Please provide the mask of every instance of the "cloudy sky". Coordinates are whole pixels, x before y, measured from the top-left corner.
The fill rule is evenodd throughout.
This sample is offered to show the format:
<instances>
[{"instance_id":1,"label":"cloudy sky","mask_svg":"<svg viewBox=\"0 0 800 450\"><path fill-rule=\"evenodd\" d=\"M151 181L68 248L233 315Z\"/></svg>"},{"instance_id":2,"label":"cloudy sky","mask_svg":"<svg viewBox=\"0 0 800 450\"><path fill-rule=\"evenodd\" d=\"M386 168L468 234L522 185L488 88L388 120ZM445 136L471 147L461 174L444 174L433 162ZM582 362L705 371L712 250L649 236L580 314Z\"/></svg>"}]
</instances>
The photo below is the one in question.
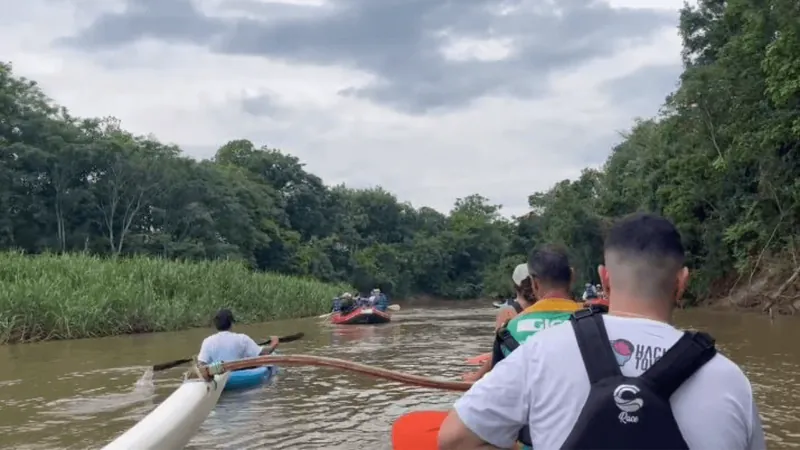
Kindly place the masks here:
<instances>
[{"instance_id":1,"label":"cloudy sky","mask_svg":"<svg viewBox=\"0 0 800 450\"><path fill-rule=\"evenodd\" d=\"M0 60L12 61L17 73L37 80L51 97L81 116L116 116L134 133L154 133L160 140L178 144L192 157L208 158L227 140L244 138L292 153L329 184L345 183L357 187L382 185L403 200L448 211L456 198L478 192L503 205L505 214L514 215L527 211L527 196L562 179L577 177L583 167L600 165L635 117L654 115L680 75L680 44L676 28L681 0L24 0L3 0L0 21Z\"/></svg>"}]
</instances>

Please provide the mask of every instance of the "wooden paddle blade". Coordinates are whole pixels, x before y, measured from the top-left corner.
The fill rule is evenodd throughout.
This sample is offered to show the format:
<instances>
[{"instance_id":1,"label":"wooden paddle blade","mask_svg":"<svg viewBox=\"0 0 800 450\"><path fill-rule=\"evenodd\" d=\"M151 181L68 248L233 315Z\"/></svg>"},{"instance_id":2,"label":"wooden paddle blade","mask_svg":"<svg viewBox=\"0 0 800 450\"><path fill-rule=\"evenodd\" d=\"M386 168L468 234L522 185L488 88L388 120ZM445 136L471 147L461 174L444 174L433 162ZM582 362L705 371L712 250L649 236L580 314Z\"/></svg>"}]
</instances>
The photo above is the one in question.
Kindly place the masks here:
<instances>
[{"instance_id":1,"label":"wooden paddle blade","mask_svg":"<svg viewBox=\"0 0 800 450\"><path fill-rule=\"evenodd\" d=\"M182 359L160 364L154 365L152 369L154 372L166 370L172 368L192 362L192 357L187 359Z\"/></svg>"},{"instance_id":2,"label":"wooden paddle blade","mask_svg":"<svg viewBox=\"0 0 800 450\"><path fill-rule=\"evenodd\" d=\"M449 413L445 411L415 411L402 416L395 421L392 428L392 440L393 450L438 450L438 435L440 427Z\"/></svg>"},{"instance_id":3,"label":"wooden paddle blade","mask_svg":"<svg viewBox=\"0 0 800 450\"><path fill-rule=\"evenodd\" d=\"M393 311L398 311L401 309L400 305L394 304L387 306L387 308L388 310Z\"/></svg>"},{"instance_id":4,"label":"wooden paddle blade","mask_svg":"<svg viewBox=\"0 0 800 450\"><path fill-rule=\"evenodd\" d=\"M304 337L304 333L303 332L299 332L292 335L290 335L279 337L279 342L282 343L291 342L302 339Z\"/></svg>"},{"instance_id":5,"label":"wooden paddle blade","mask_svg":"<svg viewBox=\"0 0 800 450\"><path fill-rule=\"evenodd\" d=\"M492 356L491 352L489 352L467 359L466 362L469 365L481 365L485 363L486 361L490 360Z\"/></svg>"},{"instance_id":6,"label":"wooden paddle blade","mask_svg":"<svg viewBox=\"0 0 800 450\"><path fill-rule=\"evenodd\" d=\"M278 338L280 343L284 343L291 342L302 339L304 335L303 331L295 334L286 336L282 336ZM260 346L268 345L272 342L270 340L266 340L257 344Z\"/></svg>"}]
</instances>

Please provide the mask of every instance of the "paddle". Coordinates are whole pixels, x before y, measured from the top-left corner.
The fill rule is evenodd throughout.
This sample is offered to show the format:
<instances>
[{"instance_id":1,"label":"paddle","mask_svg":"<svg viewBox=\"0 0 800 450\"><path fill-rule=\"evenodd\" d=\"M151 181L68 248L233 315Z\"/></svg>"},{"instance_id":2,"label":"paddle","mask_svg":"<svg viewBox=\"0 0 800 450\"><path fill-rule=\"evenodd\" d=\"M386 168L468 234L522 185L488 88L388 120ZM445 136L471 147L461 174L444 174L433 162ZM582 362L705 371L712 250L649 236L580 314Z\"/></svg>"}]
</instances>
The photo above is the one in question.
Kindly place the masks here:
<instances>
[{"instance_id":1,"label":"paddle","mask_svg":"<svg viewBox=\"0 0 800 450\"><path fill-rule=\"evenodd\" d=\"M393 450L434 450L438 449L438 436L439 430L448 413L447 411L414 411L406 414L397 419L392 426L392 440Z\"/></svg>"},{"instance_id":2,"label":"paddle","mask_svg":"<svg viewBox=\"0 0 800 450\"><path fill-rule=\"evenodd\" d=\"M186 358L164 363L154 365L152 369L154 372L166 370L175 367L189 363L193 361L193 358ZM295 341L300 339L304 337L304 332L300 332L295 334L286 336L279 337L279 343L285 343ZM257 344L260 346L271 344L269 340Z\"/></svg>"},{"instance_id":3,"label":"paddle","mask_svg":"<svg viewBox=\"0 0 800 450\"><path fill-rule=\"evenodd\" d=\"M461 381L442 380L429 377L406 373L368 365L341 359L312 355L277 355L271 354L227 362L217 363L200 367L198 375L202 378L209 380L215 375L247 368L269 365L285 366L315 366L335 368L411 385L430 388L464 392L469 390L473 383Z\"/></svg>"},{"instance_id":4,"label":"paddle","mask_svg":"<svg viewBox=\"0 0 800 450\"><path fill-rule=\"evenodd\" d=\"M393 311L395 312L400 310L401 309L400 305L394 304L387 306L387 311ZM327 318L334 314L334 312L330 312L319 316L317 317L321 319Z\"/></svg>"}]
</instances>

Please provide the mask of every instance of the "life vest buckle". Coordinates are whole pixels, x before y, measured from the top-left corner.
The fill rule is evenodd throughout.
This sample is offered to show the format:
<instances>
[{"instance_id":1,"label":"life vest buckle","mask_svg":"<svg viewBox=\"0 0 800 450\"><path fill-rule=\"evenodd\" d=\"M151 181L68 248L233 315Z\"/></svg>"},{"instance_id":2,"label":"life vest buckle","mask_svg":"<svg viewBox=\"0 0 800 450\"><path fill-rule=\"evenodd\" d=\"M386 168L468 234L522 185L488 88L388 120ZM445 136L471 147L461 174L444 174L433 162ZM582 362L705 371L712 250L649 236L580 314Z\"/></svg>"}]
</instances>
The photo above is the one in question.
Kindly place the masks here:
<instances>
[{"instance_id":1,"label":"life vest buckle","mask_svg":"<svg viewBox=\"0 0 800 450\"><path fill-rule=\"evenodd\" d=\"M586 308L577 311L573 313L573 317L577 320L579 320L593 315L597 312L592 308Z\"/></svg>"}]
</instances>

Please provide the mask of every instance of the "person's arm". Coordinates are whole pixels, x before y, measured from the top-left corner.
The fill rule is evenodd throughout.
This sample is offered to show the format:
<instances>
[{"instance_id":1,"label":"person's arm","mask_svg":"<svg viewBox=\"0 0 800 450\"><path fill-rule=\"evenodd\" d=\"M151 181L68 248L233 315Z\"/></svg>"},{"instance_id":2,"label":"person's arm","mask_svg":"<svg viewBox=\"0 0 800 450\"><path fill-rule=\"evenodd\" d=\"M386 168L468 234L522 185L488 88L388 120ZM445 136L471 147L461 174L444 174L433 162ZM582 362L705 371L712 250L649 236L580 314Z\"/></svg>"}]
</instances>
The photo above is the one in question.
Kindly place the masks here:
<instances>
[{"instance_id":1,"label":"person's arm","mask_svg":"<svg viewBox=\"0 0 800 450\"><path fill-rule=\"evenodd\" d=\"M271 341L269 346L262 347L257 344L253 339L246 335L240 335L243 337L244 345L244 358L250 358L259 356L263 356L271 354L278 345L278 339L275 335L271 337Z\"/></svg>"},{"instance_id":2,"label":"person's arm","mask_svg":"<svg viewBox=\"0 0 800 450\"><path fill-rule=\"evenodd\" d=\"M209 346L207 343L207 340L204 340L201 345L201 347L197 357L197 361L198 365L208 365L211 361L211 356Z\"/></svg>"},{"instance_id":3,"label":"person's arm","mask_svg":"<svg viewBox=\"0 0 800 450\"><path fill-rule=\"evenodd\" d=\"M456 410L451 410L441 426L438 437L438 450L498 450L502 447L497 447L485 441L479 436L470 430L461 420Z\"/></svg>"},{"instance_id":4,"label":"person's arm","mask_svg":"<svg viewBox=\"0 0 800 450\"><path fill-rule=\"evenodd\" d=\"M268 355L273 353L278 346L279 344L279 338L276 336L271 336L270 343L270 345L261 348L261 355Z\"/></svg>"},{"instance_id":5,"label":"person's arm","mask_svg":"<svg viewBox=\"0 0 800 450\"><path fill-rule=\"evenodd\" d=\"M516 316L516 312L513 307L509 306L504 306L498 312L496 316L495 328L495 332L501 328L506 322L512 319Z\"/></svg>"},{"instance_id":6,"label":"person's arm","mask_svg":"<svg viewBox=\"0 0 800 450\"><path fill-rule=\"evenodd\" d=\"M492 362L491 358L486 360L477 371L468 374L463 377L464 381L471 382L476 382L482 378L485 374L491 371L492 366Z\"/></svg>"},{"instance_id":7,"label":"person's arm","mask_svg":"<svg viewBox=\"0 0 800 450\"><path fill-rule=\"evenodd\" d=\"M767 449L764 432L755 398L753 399L752 404L751 428L747 450L765 450Z\"/></svg>"},{"instance_id":8,"label":"person's arm","mask_svg":"<svg viewBox=\"0 0 800 450\"><path fill-rule=\"evenodd\" d=\"M439 450L472 450L500 448L504 449L513 448L516 442L519 431L528 423L531 391L526 387L537 381L530 379L529 368L535 352L535 345L522 345L491 370L486 376L476 383L455 403L454 407L440 428L438 439Z\"/></svg>"}]
</instances>

